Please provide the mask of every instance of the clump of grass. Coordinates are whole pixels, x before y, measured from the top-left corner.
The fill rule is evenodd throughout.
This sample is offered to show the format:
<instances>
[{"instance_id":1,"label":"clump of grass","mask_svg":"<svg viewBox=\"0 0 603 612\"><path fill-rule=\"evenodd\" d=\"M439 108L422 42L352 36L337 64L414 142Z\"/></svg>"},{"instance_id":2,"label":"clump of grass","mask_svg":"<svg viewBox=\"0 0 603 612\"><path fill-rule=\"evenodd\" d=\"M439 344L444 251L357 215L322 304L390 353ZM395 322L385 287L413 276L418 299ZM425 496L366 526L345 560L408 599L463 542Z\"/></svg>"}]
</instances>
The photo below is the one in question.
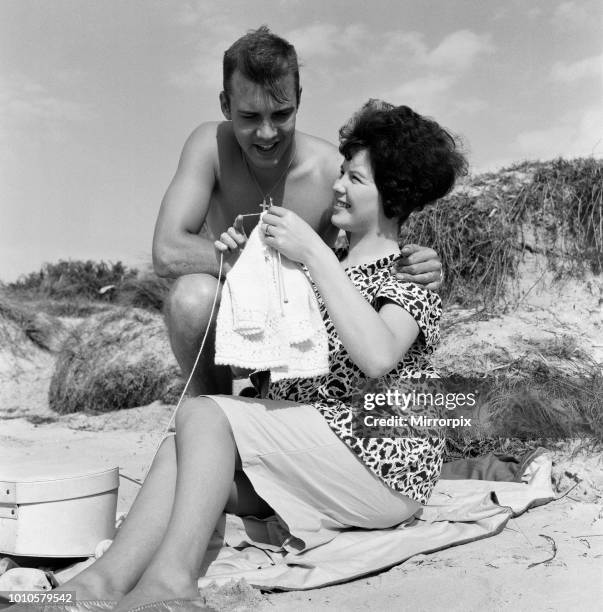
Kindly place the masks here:
<instances>
[{"instance_id":1,"label":"clump of grass","mask_svg":"<svg viewBox=\"0 0 603 612\"><path fill-rule=\"evenodd\" d=\"M22 298L22 303L28 307L48 314L55 317L82 318L109 311L114 307L111 303L92 301L86 298L66 299L53 299L41 297L33 298Z\"/></svg>"},{"instance_id":2,"label":"clump of grass","mask_svg":"<svg viewBox=\"0 0 603 612\"><path fill-rule=\"evenodd\" d=\"M532 224L535 229L536 248L544 253L551 268L561 277L585 273L587 269L598 275L603 269L603 164L594 158L566 160L560 158L548 164L537 167L531 182L524 186L514 204L513 215Z\"/></svg>"},{"instance_id":3,"label":"clump of grass","mask_svg":"<svg viewBox=\"0 0 603 612\"><path fill-rule=\"evenodd\" d=\"M499 377L488 405L494 430L519 438L534 437L535 433L541 437L555 439L577 437L589 437L603 443L603 377L599 363L565 363L563 367L551 364L545 359L537 355L518 359L510 364L506 375Z\"/></svg>"},{"instance_id":4,"label":"clump of grass","mask_svg":"<svg viewBox=\"0 0 603 612\"><path fill-rule=\"evenodd\" d=\"M159 277L153 273L146 273L124 279L118 286L116 299L117 303L124 306L128 306L161 312L171 284L169 280Z\"/></svg>"},{"instance_id":5,"label":"clump of grass","mask_svg":"<svg viewBox=\"0 0 603 612\"><path fill-rule=\"evenodd\" d=\"M90 317L73 330L65 342L58 356L50 384L49 403L51 409L62 414L81 411L92 412L104 412L145 405L159 399L167 403L175 402L185 384L180 377L178 366L172 356L162 319L159 315L137 309L115 308L110 312Z\"/></svg>"},{"instance_id":6,"label":"clump of grass","mask_svg":"<svg viewBox=\"0 0 603 612\"><path fill-rule=\"evenodd\" d=\"M446 438L446 446L444 454L444 461L452 461L457 459L482 457L489 454L504 455L519 457L525 453L532 451L546 443L547 442L539 438L523 439L486 435L467 437L463 437L453 433Z\"/></svg>"},{"instance_id":7,"label":"clump of grass","mask_svg":"<svg viewBox=\"0 0 603 612\"><path fill-rule=\"evenodd\" d=\"M496 302L505 296L507 278L514 276L520 252L516 248L516 230L509 223L497 200L466 193L456 193L430 208L413 215L402 228L401 241L428 245L436 250L445 267L445 280L442 290L442 298L465 305L484 305Z\"/></svg>"},{"instance_id":8,"label":"clump of grass","mask_svg":"<svg viewBox=\"0 0 603 612\"><path fill-rule=\"evenodd\" d=\"M16 299L56 316L84 317L106 311L112 305L116 304L160 312L170 287L170 281L159 277L152 272L139 272L135 269L124 266L121 262L111 263L75 260L43 265L41 270L22 277L15 282L7 285L5 290Z\"/></svg>"},{"instance_id":9,"label":"clump of grass","mask_svg":"<svg viewBox=\"0 0 603 612\"><path fill-rule=\"evenodd\" d=\"M510 454L548 445L553 441L569 439L580 439L595 446L603 444L603 375L599 364L585 360L554 364L540 353L519 357L480 382L485 392L480 395L480 416L469 430L449 430L447 444L449 457L471 457L491 452L506 453Z\"/></svg>"},{"instance_id":10,"label":"clump of grass","mask_svg":"<svg viewBox=\"0 0 603 612\"><path fill-rule=\"evenodd\" d=\"M531 347L531 349L544 359L569 360L577 360L588 361L587 355L579 346L576 337L569 334L561 334L563 335L546 338L531 338L523 339L523 342Z\"/></svg>"},{"instance_id":11,"label":"clump of grass","mask_svg":"<svg viewBox=\"0 0 603 612\"><path fill-rule=\"evenodd\" d=\"M20 354L20 343L14 340L13 335L8 333L7 325L11 325L21 331L25 338L41 349L53 352L58 351L66 335L65 325L58 319L43 312L37 311L25 305L7 297L5 293L0 292L0 321L2 325L0 332L0 344L6 346L16 354Z\"/></svg>"},{"instance_id":12,"label":"clump of grass","mask_svg":"<svg viewBox=\"0 0 603 612\"><path fill-rule=\"evenodd\" d=\"M501 302L510 302L513 298L509 291L517 274L518 265L526 252L540 254L546 259L546 264L558 277L579 276L588 271L599 273L603 266L603 162L590 158L526 163L476 177L433 206L411 216L402 227L401 242L413 242L433 247L444 263L445 281L440 293L445 300L468 306L487 307Z\"/></svg>"},{"instance_id":13,"label":"clump of grass","mask_svg":"<svg viewBox=\"0 0 603 612\"><path fill-rule=\"evenodd\" d=\"M103 288L117 285L126 279L136 275L136 270L127 268L120 262L113 263L71 260L61 260L55 263L48 263L43 266L40 271L31 273L8 285L9 289L19 293L34 296L59 299L85 298L90 300L105 301L112 301L112 293L108 291L102 292Z\"/></svg>"},{"instance_id":14,"label":"clump of grass","mask_svg":"<svg viewBox=\"0 0 603 612\"><path fill-rule=\"evenodd\" d=\"M57 422L57 417L51 416L42 416L33 414L35 415L29 415L25 417L25 420L35 426L49 424Z\"/></svg>"}]
</instances>

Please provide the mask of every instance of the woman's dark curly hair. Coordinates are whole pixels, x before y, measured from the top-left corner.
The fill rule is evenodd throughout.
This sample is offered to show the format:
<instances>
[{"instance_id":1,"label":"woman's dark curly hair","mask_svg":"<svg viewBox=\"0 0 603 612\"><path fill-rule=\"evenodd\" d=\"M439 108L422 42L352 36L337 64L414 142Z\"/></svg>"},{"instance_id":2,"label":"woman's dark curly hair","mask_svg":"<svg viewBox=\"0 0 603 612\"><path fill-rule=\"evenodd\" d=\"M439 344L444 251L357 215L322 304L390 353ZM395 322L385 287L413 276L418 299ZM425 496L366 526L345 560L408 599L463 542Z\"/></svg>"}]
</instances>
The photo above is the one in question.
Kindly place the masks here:
<instances>
[{"instance_id":1,"label":"woman's dark curly hair","mask_svg":"<svg viewBox=\"0 0 603 612\"><path fill-rule=\"evenodd\" d=\"M370 157L375 183L380 194L385 216L389 218L397 217L401 225L413 211L422 209L426 205L446 195L454 185L456 178L466 172L467 164L465 157L458 149L455 139L434 121L421 116L406 106L395 106L372 98L340 130L340 152L349 160L358 150L367 149Z\"/></svg>"}]
</instances>

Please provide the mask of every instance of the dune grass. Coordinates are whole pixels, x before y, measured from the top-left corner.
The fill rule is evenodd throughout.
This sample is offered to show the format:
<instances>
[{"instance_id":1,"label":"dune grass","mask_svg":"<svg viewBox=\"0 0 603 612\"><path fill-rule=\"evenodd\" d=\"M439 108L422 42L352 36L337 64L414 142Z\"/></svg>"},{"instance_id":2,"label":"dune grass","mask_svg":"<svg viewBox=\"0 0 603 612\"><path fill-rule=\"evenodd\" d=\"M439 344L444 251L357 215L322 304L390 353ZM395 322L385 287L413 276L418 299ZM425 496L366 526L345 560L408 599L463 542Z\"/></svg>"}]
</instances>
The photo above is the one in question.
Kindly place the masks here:
<instances>
[{"instance_id":1,"label":"dune grass","mask_svg":"<svg viewBox=\"0 0 603 612\"><path fill-rule=\"evenodd\" d=\"M581 277L587 272L600 273L603 266L603 161L588 158L571 160L560 159L545 163L539 162L522 163L495 173L481 175L467 182L445 199L411 217L402 228L401 241L432 246L444 261L445 281L440 293L445 300L467 306L491 307L512 301L514 297L510 290L516 277L518 265L525 253L540 254L557 277Z\"/></svg>"},{"instance_id":2,"label":"dune grass","mask_svg":"<svg viewBox=\"0 0 603 612\"><path fill-rule=\"evenodd\" d=\"M467 430L455 429L447 432L447 454L449 458L480 455L490 452L505 453L516 452L548 445L558 440L578 439L588 446L603 450L603 374L599 364L571 349L569 356L565 349L572 344L567 340L562 343L551 343L548 350L528 354L512 361L488 377L480 381L481 388L486 390L480 397L479 417L473 424L472 428Z\"/></svg>"},{"instance_id":3,"label":"dune grass","mask_svg":"<svg viewBox=\"0 0 603 612\"><path fill-rule=\"evenodd\" d=\"M69 334L58 355L49 390L49 404L51 409L61 414L77 412L105 412L145 405L159 399L167 403L175 402L184 387L177 364L172 356L162 318L158 315L140 309L128 308L114 308L110 311L87 318Z\"/></svg>"},{"instance_id":4,"label":"dune grass","mask_svg":"<svg viewBox=\"0 0 603 612\"><path fill-rule=\"evenodd\" d=\"M118 286L116 290L116 302L122 306L129 306L159 312L163 309L164 301L168 294L171 282L167 279L159 277L151 271L143 274L141 273L123 280Z\"/></svg>"},{"instance_id":5,"label":"dune grass","mask_svg":"<svg viewBox=\"0 0 603 612\"><path fill-rule=\"evenodd\" d=\"M4 291L15 299L55 316L84 317L104 312L110 309L111 305L129 306L158 312L162 310L164 299L169 291L170 281L160 278L151 271L143 272L125 266L120 262L113 263L72 260L62 260L56 263L46 263L40 271L31 273L4 287Z\"/></svg>"},{"instance_id":6,"label":"dune grass","mask_svg":"<svg viewBox=\"0 0 603 612\"><path fill-rule=\"evenodd\" d=\"M23 338L39 348L53 353L59 350L66 334L66 328L60 320L45 312L36 310L30 306L17 301L6 295L5 291L0 291L0 346L7 348L17 355L24 353L22 343L9 333L8 326L12 326L21 332Z\"/></svg>"},{"instance_id":7,"label":"dune grass","mask_svg":"<svg viewBox=\"0 0 603 612\"><path fill-rule=\"evenodd\" d=\"M102 291L106 287L114 286L135 275L137 271L128 269L121 262L111 263L90 261L68 260L61 260L55 263L47 263L39 271L28 274L8 285L8 288L24 295L42 296L47 298L62 299L85 298L89 300L104 301L110 302L112 298L110 291Z\"/></svg>"}]
</instances>

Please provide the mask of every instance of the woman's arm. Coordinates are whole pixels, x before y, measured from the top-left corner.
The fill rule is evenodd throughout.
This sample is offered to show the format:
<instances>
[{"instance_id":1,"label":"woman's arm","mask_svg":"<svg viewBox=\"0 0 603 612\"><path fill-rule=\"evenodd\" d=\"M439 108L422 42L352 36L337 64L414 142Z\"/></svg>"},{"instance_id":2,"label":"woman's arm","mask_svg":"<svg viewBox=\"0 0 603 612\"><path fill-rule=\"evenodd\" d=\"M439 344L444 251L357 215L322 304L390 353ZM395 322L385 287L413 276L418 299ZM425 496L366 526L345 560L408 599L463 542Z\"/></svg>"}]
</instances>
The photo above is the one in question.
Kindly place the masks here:
<instances>
[{"instance_id":1,"label":"woman's arm","mask_svg":"<svg viewBox=\"0 0 603 612\"><path fill-rule=\"evenodd\" d=\"M418 336L419 328L414 318L400 306L388 302L377 312L362 296L348 277L335 255L312 228L292 212L281 208L273 207L263 220L270 226L270 235L265 238L267 244L278 250L290 259L306 265L322 297L339 337L351 358L365 374L371 377L378 377L392 370L408 350Z\"/></svg>"},{"instance_id":2,"label":"woman's arm","mask_svg":"<svg viewBox=\"0 0 603 612\"><path fill-rule=\"evenodd\" d=\"M394 368L408 350L418 336L419 328L414 318L400 306L388 302L377 312L361 294L350 280L332 251L328 249L326 253L311 256L305 263L322 297L339 337L351 358L366 375L372 377L382 376Z\"/></svg>"}]
</instances>

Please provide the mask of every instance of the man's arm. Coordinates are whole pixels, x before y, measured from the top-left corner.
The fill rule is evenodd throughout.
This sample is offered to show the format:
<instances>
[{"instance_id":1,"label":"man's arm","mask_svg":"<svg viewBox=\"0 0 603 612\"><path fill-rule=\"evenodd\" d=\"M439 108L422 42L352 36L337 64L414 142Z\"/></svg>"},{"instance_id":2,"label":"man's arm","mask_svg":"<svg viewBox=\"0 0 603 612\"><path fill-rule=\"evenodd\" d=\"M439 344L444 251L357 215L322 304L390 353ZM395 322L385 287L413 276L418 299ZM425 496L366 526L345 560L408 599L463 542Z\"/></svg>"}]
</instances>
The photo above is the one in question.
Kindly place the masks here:
<instances>
[{"instance_id":1,"label":"man's arm","mask_svg":"<svg viewBox=\"0 0 603 612\"><path fill-rule=\"evenodd\" d=\"M192 273L207 273L217 277L219 262L213 242L198 235L205 220L209 207L211 195L215 185L216 131L216 124L201 124L189 137L184 146L176 173L163 199L157 220L153 240L153 262L156 273L160 276L173 278Z\"/></svg>"}]
</instances>

